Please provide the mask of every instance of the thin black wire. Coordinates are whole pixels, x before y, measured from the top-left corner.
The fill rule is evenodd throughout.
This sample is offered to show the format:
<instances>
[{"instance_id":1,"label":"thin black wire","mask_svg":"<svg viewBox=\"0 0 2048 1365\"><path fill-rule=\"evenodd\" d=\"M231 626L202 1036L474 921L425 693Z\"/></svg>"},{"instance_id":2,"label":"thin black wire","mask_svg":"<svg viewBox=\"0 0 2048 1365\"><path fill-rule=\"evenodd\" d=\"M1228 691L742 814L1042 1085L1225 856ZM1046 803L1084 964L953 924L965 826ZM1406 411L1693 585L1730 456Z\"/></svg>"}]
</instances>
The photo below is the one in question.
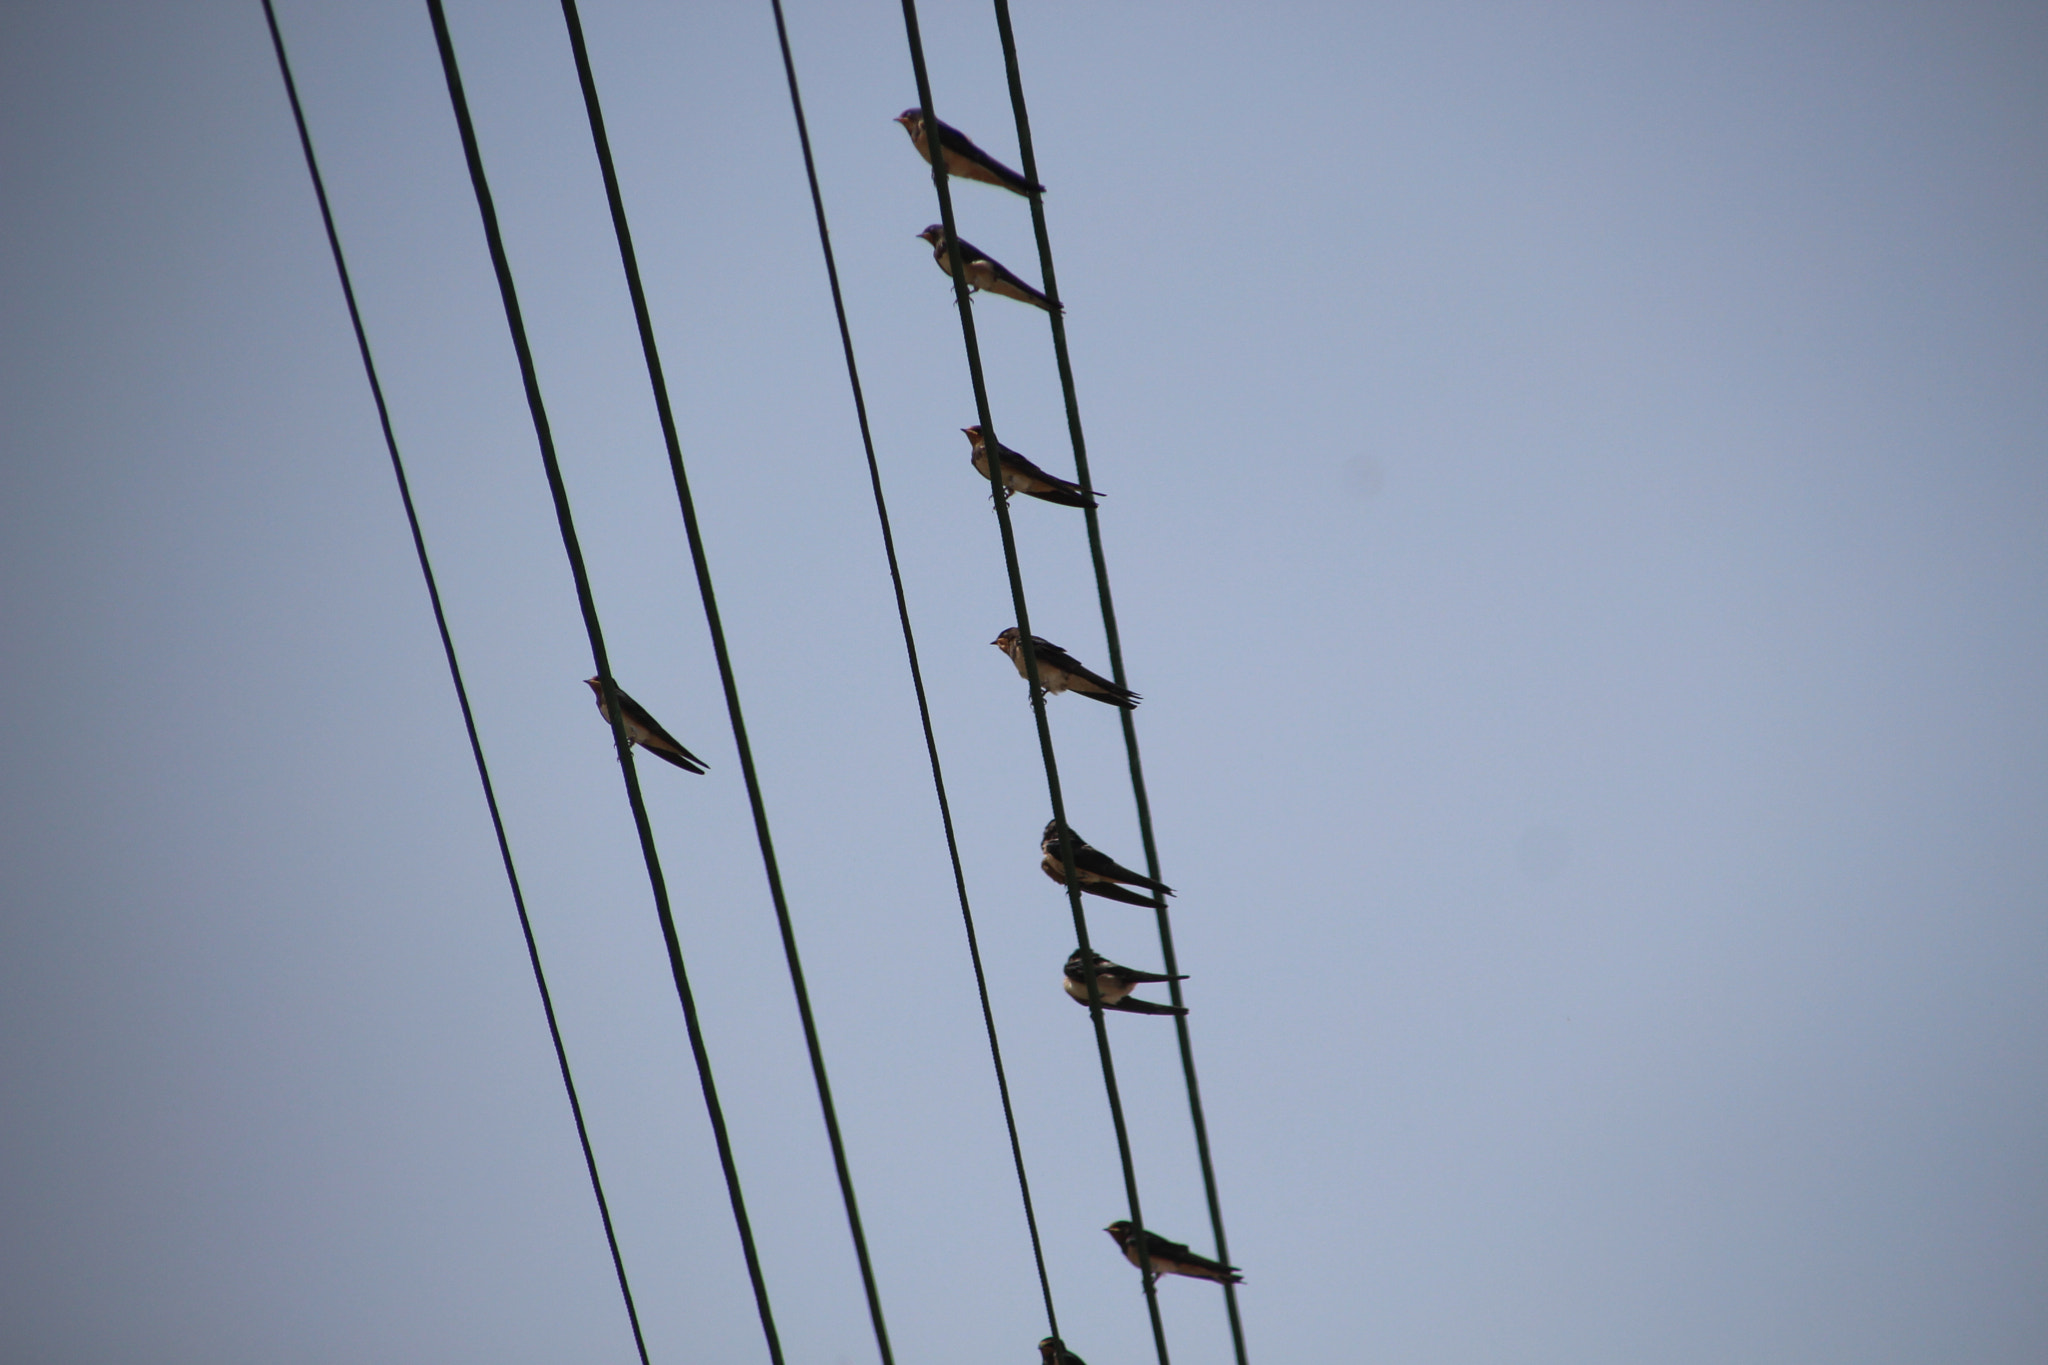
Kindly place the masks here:
<instances>
[{"instance_id":1,"label":"thin black wire","mask_svg":"<svg viewBox=\"0 0 2048 1365\"><path fill-rule=\"evenodd\" d=\"M1050 1334L1057 1339L1060 1334L1031 1193L951 813L927 697L848 321L781 0L771 0L792 106L866 460L939 809L985 1025L991 1057Z\"/></svg>"},{"instance_id":2,"label":"thin black wire","mask_svg":"<svg viewBox=\"0 0 2048 1365\"><path fill-rule=\"evenodd\" d=\"M582 29L574 0L561 1L644 355L723 690L781 937L878 1349L883 1365L893 1365L893 1357L846 1152L772 840L765 805L747 734L740 698L681 452L678 433Z\"/></svg>"},{"instance_id":3,"label":"thin black wire","mask_svg":"<svg viewBox=\"0 0 2048 1365\"><path fill-rule=\"evenodd\" d=\"M1030 206L1040 260L1043 289L1052 307L1047 309L1079 483L1092 488L1063 315L1059 307L1054 267L1042 197L1033 195ZM1229 1253L1209 1140L1194 1059L1187 1012L1175 1015L1180 1054L1217 1257L1229 1265ZM1031 183L1039 183L1008 0L993 0L1017 131L1024 177ZM1084 514L1114 682L1123 688L1127 681L1097 511L1089 506ZM1162 880L1134 718L1128 708L1119 710L1148 875L1156 882ZM1155 892L1153 899L1166 974L1179 978L1177 959L1165 897ZM1223 1287L1237 1365L1247 1365L1247 1354L1235 1286L1226 1282ZM1177 978L1169 985L1173 1005L1183 1006L1182 988Z\"/></svg>"},{"instance_id":4,"label":"thin black wire","mask_svg":"<svg viewBox=\"0 0 2048 1365\"><path fill-rule=\"evenodd\" d=\"M965 272L914 0L902 0L907 37L930 156L932 177L947 241L956 302L993 491L992 499L998 522L1053 817L1061 831L1069 830L1030 625L1015 540L1002 479L999 442L992 421ZM1087 975L1090 1010L1129 1203L1134 1245L1138 1250L1143 1290L1160 1365L1169 1365L1169 1355L1150 1262L1144 1244L1144 1228L1129 1137L1095 975ZM1073 859L1075 839L1062 837L1056 845L1061 851L1066 886L1080 951L1092 952ZM1090 487L1084 471L1079 480L1084 491Z\"/></svg>"},{"instance_id":5,"label":"thin black wire","mask_svg":"<svg viewBox=\"0 0 2048 1365\"><path fill-rule=\"evenodd\" d=\"M426 0L524 387L559 526L601 686L655 904L771 1361L782 1365L782 1353L725 1122L686 969L658 855L623 722L624 712L609 666L600 623L539 385L533 357L457 63L442 0Z\"/></svg>"},{"instance_id":6,"label":"thin black wire","mask_svg":"<svg viewBox=\"0 0 2048 1365\"><path fill-rule=\"evenodd\" d=\"M306 163L436 623L527 951L639 1359L645 1365L649 1358L637 1310L521 886L416 509L325 188L272 0L261 1Z\"/></svg>"}]
</instances>

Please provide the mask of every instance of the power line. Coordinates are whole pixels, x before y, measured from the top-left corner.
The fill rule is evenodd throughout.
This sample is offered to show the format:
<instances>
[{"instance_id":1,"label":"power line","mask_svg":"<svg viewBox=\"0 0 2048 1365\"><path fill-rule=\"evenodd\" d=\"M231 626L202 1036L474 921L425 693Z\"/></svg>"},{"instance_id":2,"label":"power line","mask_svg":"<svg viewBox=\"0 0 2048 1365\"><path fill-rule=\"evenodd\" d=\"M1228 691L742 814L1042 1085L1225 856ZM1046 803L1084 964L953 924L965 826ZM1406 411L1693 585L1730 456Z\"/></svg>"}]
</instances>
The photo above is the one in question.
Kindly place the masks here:
<instances>
[{"instance_id":1,"label":"power line","mask_svg":"<svg viewBox=\"0 0 2048 1365\"><path fill-rule=\"evenodd\" d=\"M1074 380L1042 197L1030 195L1030 209L1039 253L1043 291L1054 306L1047 310L1079 483L1092 487ZM1194 1057L1187 1012L1174 1016L1198 1157L1218 1260L1231 1263ZM993 0L1017 131L1024 177L1035 184L1039 182L1008 0ZM1084 515L1113 678L1119 687L1127 686L1120 639L1096 508L1089 506ZM1160 882L1160 867L1134 719L1129 708L1119 708L1134 799L1149 877ZM1155 892L1153 900L1166 974L1179 976L1169 914L1164 897ZM1247 1354L1235 1286L1226 1282L1223 1287L1237 1365L1247 1365ZM1179 979L1169 982L1172 1004L1184 1005Z\"/></svg>"},{"instance_id":2,"label":"power line","mask_svg":"<svg viewBox=\"0 0 2048 1365\"><path fill-rule=\"evenodd\" d=\"M628 287L714 653L796 1001L878 1351L883 1365L894 1364L876 1281L791 918L773 846L767 813L746 729L741 702L681 452L680 442L582 28L574 0L561 1Z\"/></svg>"},{"instance_id":3,"label":"power line","mask_svg":"<svg viewBox=\"0 0 2048 1365\"><path fill-rule=\"evenodd\" d=\"M782 1365L782 1353L729 1138L682 953L662 870L624 726L624 712L609 666L600 623L557 456L517 293L459 72L442 0L426 0L451 100L556 514L564 549L569 562L651 888L770 1358L774 1365Z\"/></svg>"},{"instance_id":4,"label":"power line","mask_svg":"<svg viewBox=\"0 0 2048 1365\"><path fill-rule=\"evenodd\" d=\"M1054 820L1063 833L1069 832L1041 683L1001 467L1001 447L991 416L965 271L914 0L903 0L904 18L935 188L945 233L963 339L980 424L1028 686ZM1112 1118L1140 1262L1142 1286L1160 1365L1169 1365L1169 1355L1153 1277L1142 1234L1144 1228L1129 1137L1095 974L1087 975L1090 1012ZM1073 859L1075 838L1058 839L1078 945L1084 953L1092 952ZM1090 486L1084 471L1079 478L1084 491Z\"/></svg>"},{"instance_id":5,"label":"power line","mask_svg":"<svg viewBox=\"0 0 2048 1365\"><path fill-rule=\"evenodd\" d=\"M794 116L872 489L935 791L986 1030L990 1052L1050 1335L1057 1339L1060 1334L1025 1165L940 760L862 388L781 0L771 0Z\"/></svg>"},{"instance_id":6,"label":"power line","mask_svg":"<svg viewBox=\"0 0 2048 1365\"><path fill-rule=\"evenodd\" d=\"M522 933L639 1359L648 1365L648 1354L638 1314L538 947L423 534L389 412L363 322L272 1L261 0L306 163L425 584Z\"/></svg>"}]
</instances>

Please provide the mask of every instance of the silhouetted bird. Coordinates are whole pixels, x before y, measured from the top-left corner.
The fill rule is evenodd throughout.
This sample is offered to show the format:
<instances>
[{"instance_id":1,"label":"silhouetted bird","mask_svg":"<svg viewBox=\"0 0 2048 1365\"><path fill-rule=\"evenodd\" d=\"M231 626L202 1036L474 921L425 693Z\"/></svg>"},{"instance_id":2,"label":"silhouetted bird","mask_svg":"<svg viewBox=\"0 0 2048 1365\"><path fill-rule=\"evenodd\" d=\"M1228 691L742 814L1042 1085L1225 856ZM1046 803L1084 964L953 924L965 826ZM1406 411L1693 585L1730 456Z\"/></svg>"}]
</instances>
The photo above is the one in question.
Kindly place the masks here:
<instances>
[{"instance_id":1,"label":"silhouetted bird","mask_svg":"<svg viewBox=\"0 0 2048 1365\"><path fill-rule=\"evenodd\" d=\"M963 239L959 243L966 280L971 290L983 290L1036 306L1049 312L1063 311L1063 307L1056 307L1045 295ZM917 235L933 247L933 257L938 267L950 277L952 273L951 260L943 225L933 224Z\"/></svg>"},{"instance_id":2,"label":"silhouetted bird","mask_svg":"<svg viewBox=\"0 0 2048 1365\"><path fill-rule=\"evenodd\" d=\"M1106 1009L1145 1014L1185 1015L1186 1008L1136 999L1130 994L1137 985L1183 980L1187 977L1150 973L1118 965L1099 955L1077 949L1066 962L1062 985L1068 995L1083 1006L1089 1004L1087 958L1092 958L1094 979L1101 1004Z\"/></svg>"},{"instance_id":3,"label":"silhouetted bird","mask_svg":"<svg viewBox=\"0 0 2048 1365\"><path fill-rule=\"evenodd\" d=\"M1082 1359L1067 1349L1059 1339L1054 1337L1048 1337L1040 1341L1041 1365L1086 1365Z\"/></svg>"},{"instance_id":4,"label":"silhouetted bird","mask_svg":"<svg viewBox=\"0 0 2048 1365\"><path fill-rule=\"evenodd\" d=\"M1131 709L1140 702L1140 696L1089 670L1058 646L1034 635L1031 640L1041 683L1047 692L1055 694L1073 691L1110 705ZM1018 631L1013 626L1001 632L992 643L1011 659L1020 676L1028 677Z\"/></svg>"},{"instance_id":5,"label":"silhouetted bird","mask_svg":"<svg viewBox=\"0 0 2048 1365\"><path fill-rule=\"evenodd\" d=\"M1237 1268L1194 1254L1186 1245L1172 1242L1148 1230L1142 1233L1145 1260L1149 1260L1153 1280L1164 1274L1175 1274L1227 1284L1241 1283L1243 1277ZM1133 1266L1142 1266L1139 1253L1139 1240L1129 1222L1120 1220L1105 1227Z\"/></svg>"},{"instance_id":6,"label":"silhouetted bird","mask_svg":"<svg viewBox=\"0 0 2048 1365\"><path fill-rule=\"evenodd\" d=\"M1094 495L1083 491L1079 485L1051 474L1016 452L997 442L997 454L1002 466L1002 484L1006 492L1018 492L1064 506L1083 508L1095 507ZM985 479L991 477L982 427L976 425L961 429L972 446L972 463Z\"/></svg>"},{"instance_id":7,"label":"silhouetted bird","mask_svg":"<svg viewBox=\"0 0 2048 1365\"><path fill-rule=\"evenodd\" d=\"M630 744L637 744L650 753L690 772L703 774L707 766L672 736L644 709L622 690L618 690L617 695L624 713L624 727ZM606 705L602 683L598 677L584 680L596 695L596 705L609 724L612 718Z\"/></svg>"},{"instance_id":8,"label":"silhouetted bird","mask_svg":"<svg viewBox=\"0 0 2048 1365\"><path fill-rule=\"evenodd\" d=\"M934 119L947 174L994 185L1025 196L1043 192L1044 187L1027 181L1025 177L997 161L960 132L942 121ZM932 157L926 130L926 120L921 110L912 107L895 118L909 135L920 155L930 164Z\"/></svg>"},{"instance_id":9,"label":"silhouetted bird","mask_svg":"<svg viewBox=\"0 0 2048 1365\"><path fill-rule=\"evenodd\" d=\"M1174 891L1163 883L1123 867L1088 844L1069 829L1066 835L1072 846L1072 856L1080 891L1135 905L1152 906L1153 899L1125 889L1120 883L1142 886L1170 897ZM1058 820L1048 822L1042 835L1042 870L1059 885L1066 885Z\"/></svg>"}]
</instances>

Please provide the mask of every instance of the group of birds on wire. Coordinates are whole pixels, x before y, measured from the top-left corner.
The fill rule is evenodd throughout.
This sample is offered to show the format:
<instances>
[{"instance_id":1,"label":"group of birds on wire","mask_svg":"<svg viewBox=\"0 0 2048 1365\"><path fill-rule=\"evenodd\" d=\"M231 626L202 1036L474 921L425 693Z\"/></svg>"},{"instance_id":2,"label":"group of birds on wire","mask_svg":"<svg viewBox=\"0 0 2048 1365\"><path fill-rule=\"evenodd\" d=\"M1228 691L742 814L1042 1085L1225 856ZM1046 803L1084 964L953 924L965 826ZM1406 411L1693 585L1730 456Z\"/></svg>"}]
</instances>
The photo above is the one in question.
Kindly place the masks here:
<instances>
[{"instance_id":1,"label":"group of birds on wire","mask_svg":"<svg viewBox=\"0 0 2048 1365\"><path fill-rule=\"evenodd\" d=\"M1133 905L1152 908L1154 899L1130 888L1139 887L1163 897L1176 894L1165 883L1120 865L1055 819L1047 823L1040 838L1041 869L1062 887L1070 864L1078 891ZM993 185L1027 197L1045 189L995 159L958 130L913 108L897 116L921 156L930 164L935 140L947 175ZM1062 984L1068 996L1087 1007L1092 974L1095 995L1103 1009L1146 1015L1185 1015L1186 1008L1135 998L1137 986L1187 979L1123 966L1079 948L1066 961ZM993 482L988 449L993 445L1001 476L998 498L1018 493L1061 506L1096 509L1094 492L1049 472L999 442L992 442L977 424L964 428L976 472ZM1189 1247L1119 1219L1105 1228L1129 1262L1155 1278L1169 1273L1234 1285L1242 1279L1239 1269L1192 1252ZM1138 706L1141 696L1088 668L1058 646L1034 634L1030 641L1042 688L1048 695L1072 692L1127 711ZM707 765L672 736L644 707L613 684L627 743L695 775L707 772ZM964 239L957 242L969 292L990 292L1056 313L1064 308ZM917 235L932 247L935 263L951 278L951 242L943 225L933 223ZM991 641L1028 681L1029 670L1017 627L1009 627ZM1042 1365L1085 1365L1055 1337L1040 1341ZM602 677L585 679L607 724L613 720Z\"/></svg>"}]
</instances>

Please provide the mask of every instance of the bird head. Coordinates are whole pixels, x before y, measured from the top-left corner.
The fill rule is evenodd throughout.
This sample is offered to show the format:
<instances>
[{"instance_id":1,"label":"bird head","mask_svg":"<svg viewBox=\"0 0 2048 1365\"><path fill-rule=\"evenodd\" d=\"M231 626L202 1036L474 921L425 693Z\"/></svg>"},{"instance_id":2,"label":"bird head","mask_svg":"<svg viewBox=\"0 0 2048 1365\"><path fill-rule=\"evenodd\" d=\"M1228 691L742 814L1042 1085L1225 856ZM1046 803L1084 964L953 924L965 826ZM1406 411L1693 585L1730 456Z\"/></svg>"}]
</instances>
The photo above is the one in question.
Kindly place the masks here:
<instances>
[{"instance_id":1,"label":"bird head","mask_svg":"<svg viewBox=\"0 0 2048 1365\"><path fill-rule=\"evenodd\" d=\"M914 137L919 130L922 123L922 112L915 107L904 111L893 120L903 126Z\"/></svg>"},{"instance_id":2,"label":"bird head","mask_svg":"<svg viewBox=\"0 0 2048 1365\"><path fill-rule=\"evenodd\" d=\"M1085 966L1091 963L1096 966L1103 967L1110 965L1107 960L1095 953L1077 948L1067 961L1065 970L1069 976L1078 979Z\"/></svg>"},{"instance_id":3,"label":"bird head","mask_svg":"<svg viewBox=\"0 0 2048 1365\"><path fill-rule=\"evenodd\" d=\"M1127 1243L1132 1234L1132 1226L1128 1221L1118 1220L1106 1226L1104 1230L1121 1246Z\"/></svg>"},{"instance_id":4,"label":"bird head","mask_svg":"<svg viewBox=\"0 0 2048 1365\"><path fill-rule=\"evenodd\" d=\"M984 437L982 427L975 425L961 429L975 449L979 450L984 445Z\"/></svg>"},{"instance_id":5,"label":"bird head","mask_svg":"<svg viewBox=\"0 0 2048 1365\"><path fill-rule=\"evenodd\" d=\"M1001 649L1006 653L1011 653L1016 649L1019 637L1016 627L1010 627L1002 631L991 644Z\"/></svg>"},{"instance_id":6,"label":"bird head","mask_svg":"<svg viewBox=\"0 0 2048 1365\"><path fill-rule=\"evenodd\" d=\"M1058 834L1060 821L1056 819L1048 821L1042 833L1042 843L1052 843Z\"/></svg>"},{"instance_id":7,"label":"bird head","mask_svg":"<svg viewBox=\"0 0 2048 1365\"><path fill-rule=\"evenodd\" d=\"M602 683L600 677L592 677L584 680L586 683L595 693L601 697L603 693Z\"/></svg>"},{"instance_id":8,"label":"bird head","mask_svg":"<svg viewBox=\"0 0 2048 1365\"><path fill-rule=\"evenodd\" d=\"M916 235L936 248L943 243L945 235L943 225L934 223Z\"/></svg>"}]
</instances>

